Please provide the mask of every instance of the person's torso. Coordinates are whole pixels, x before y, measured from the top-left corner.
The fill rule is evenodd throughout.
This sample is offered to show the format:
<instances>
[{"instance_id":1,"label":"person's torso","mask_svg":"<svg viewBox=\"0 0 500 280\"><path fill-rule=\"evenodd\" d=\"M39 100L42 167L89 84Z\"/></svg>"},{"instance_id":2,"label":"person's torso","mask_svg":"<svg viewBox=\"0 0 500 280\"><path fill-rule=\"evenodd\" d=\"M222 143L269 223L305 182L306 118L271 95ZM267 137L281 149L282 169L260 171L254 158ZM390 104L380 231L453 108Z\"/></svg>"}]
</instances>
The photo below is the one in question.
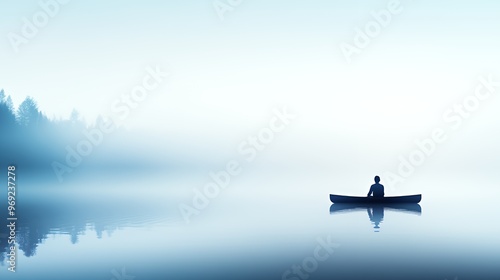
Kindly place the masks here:
<instances>
[{"instance_id":1,"label":"person's torso","mask_svg":"<svg viewBox=\"0 0 500 280\"><path fill-rule=\"evenodd\" d=\"M384 189L383 185L379 184L373 184L372 187L373 192L373 196L383 196L384 194Z\"/></svg>"}]
</instances>

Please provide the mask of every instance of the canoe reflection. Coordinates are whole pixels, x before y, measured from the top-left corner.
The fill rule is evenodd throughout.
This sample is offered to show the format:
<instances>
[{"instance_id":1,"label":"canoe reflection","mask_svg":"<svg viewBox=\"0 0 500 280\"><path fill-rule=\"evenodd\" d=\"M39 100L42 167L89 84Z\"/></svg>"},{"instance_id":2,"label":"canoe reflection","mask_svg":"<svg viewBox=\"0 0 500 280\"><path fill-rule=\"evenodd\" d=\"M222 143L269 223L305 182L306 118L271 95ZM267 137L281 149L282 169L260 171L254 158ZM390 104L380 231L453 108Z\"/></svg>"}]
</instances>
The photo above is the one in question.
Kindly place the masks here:
<instances>
[{"instance_id":1,"label":"canoe reflection","mask_svg":"<svg viewBox=\"0 0 500 280\"><path fill-rule=\"evenodd\" d=\"M333 203L330 208L330 214L345 213L353 212L358 211L367 211L368 216L371 222L374 226L376 233L380 229L380 225L384 218L384 211L386 210L421 215L421 208L419 204L353 204Z\"/></svg>"}]
</instances>

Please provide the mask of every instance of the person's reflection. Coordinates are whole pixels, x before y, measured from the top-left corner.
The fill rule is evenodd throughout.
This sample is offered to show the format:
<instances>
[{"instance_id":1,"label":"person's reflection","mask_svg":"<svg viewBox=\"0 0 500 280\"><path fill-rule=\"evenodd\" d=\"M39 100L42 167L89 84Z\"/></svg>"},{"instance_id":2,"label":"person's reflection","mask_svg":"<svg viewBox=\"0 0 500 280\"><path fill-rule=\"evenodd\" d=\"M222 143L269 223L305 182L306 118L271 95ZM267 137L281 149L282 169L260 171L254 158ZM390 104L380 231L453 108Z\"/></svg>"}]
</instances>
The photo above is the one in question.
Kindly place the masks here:
<instances>
[{"instance_id":1,"label":"person's reflection","mask_svg":"<svg viewBox=\"0 0 500 280\"><path fill-rule=\"evenodd\" d=\"M394 211L402 213L410 214L414 214L421 215L421 208L419 204L392 204L388 205L374 204L359 204L339 203L335 203L330 206L330 214L350 213L358 211L367 211L370 222L374 225L375 232L379 232L379 230L384 218L384 211Z\"/></svg>"},{"instance_id":2,"label":"person's reflection","mask_svg":"<svg viewBox=\"0 0 500 280\"><path fill-rule=\"evenodd\" d=\"M375 232L378 232L380 228L379 224L383 221L384 215L384 207L380 206L373 206L375 207L367 208L367 212L370 220L374 225Z\"/></svg>"}]
</instances>

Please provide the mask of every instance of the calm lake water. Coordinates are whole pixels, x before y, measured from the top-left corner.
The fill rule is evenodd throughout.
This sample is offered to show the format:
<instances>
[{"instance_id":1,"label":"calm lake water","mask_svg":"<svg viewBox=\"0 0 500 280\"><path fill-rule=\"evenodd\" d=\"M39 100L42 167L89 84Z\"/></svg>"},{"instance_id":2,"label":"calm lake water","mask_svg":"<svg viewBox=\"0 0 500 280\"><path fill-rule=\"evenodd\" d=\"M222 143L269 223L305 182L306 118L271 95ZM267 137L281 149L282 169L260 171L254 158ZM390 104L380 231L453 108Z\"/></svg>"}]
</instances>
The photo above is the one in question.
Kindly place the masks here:
<instances>
[{"instance_id":1,"label":"calm lake water","mask_svg":"<svg viewBox=\"0 0 500 280\"><path fill-rule=\"evenodd\" d=\"M500 279L500 230L497 206L498 191L492 186L487 186L471 200L472 193L439 195L430 188L424 190L420 207L339 209L331 206L328 194L336 191L328 179L311 182L306 179L283 182L280 178L251 181L247 179L236 180L216 197L187 225L178 210L179 203L190 203L197 182L182 179L150 178L116 183L105 179L94 182L90 179L65 183L65 187L22 180L18 190L18 220L17 238L19 245L16 273L7 272L8 263L4 252L0 275L0 279L103 279L130 279L386 279ZM1 211L2 221L6 221L6 211ZM2 229L2 248L6 240Z\"/></svg>"}]
</instances>

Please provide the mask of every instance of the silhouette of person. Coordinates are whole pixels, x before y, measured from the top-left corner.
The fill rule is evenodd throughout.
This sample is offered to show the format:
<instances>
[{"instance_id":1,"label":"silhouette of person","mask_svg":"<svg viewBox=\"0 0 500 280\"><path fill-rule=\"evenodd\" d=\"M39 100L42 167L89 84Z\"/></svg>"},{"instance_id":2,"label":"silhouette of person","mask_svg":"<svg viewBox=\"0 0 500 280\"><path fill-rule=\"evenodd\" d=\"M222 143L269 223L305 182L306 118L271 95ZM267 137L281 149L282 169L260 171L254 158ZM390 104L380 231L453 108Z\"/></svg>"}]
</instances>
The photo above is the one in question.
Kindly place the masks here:
<instances>
[{"instance_id":1,"label":"silhouette of person","mask_svg":"<svg viewBox=\"0 0 500 280\"><path fill-rule=\"evenodd\" d=\"M373 194L373 197L384 197L384 186L381 184L379 184L380 180L380 178L379 176L375 176L374 180L375 182L375 184L371 185L369 192L367 195L368 197Z\"/></svg>"}]
</instances>

